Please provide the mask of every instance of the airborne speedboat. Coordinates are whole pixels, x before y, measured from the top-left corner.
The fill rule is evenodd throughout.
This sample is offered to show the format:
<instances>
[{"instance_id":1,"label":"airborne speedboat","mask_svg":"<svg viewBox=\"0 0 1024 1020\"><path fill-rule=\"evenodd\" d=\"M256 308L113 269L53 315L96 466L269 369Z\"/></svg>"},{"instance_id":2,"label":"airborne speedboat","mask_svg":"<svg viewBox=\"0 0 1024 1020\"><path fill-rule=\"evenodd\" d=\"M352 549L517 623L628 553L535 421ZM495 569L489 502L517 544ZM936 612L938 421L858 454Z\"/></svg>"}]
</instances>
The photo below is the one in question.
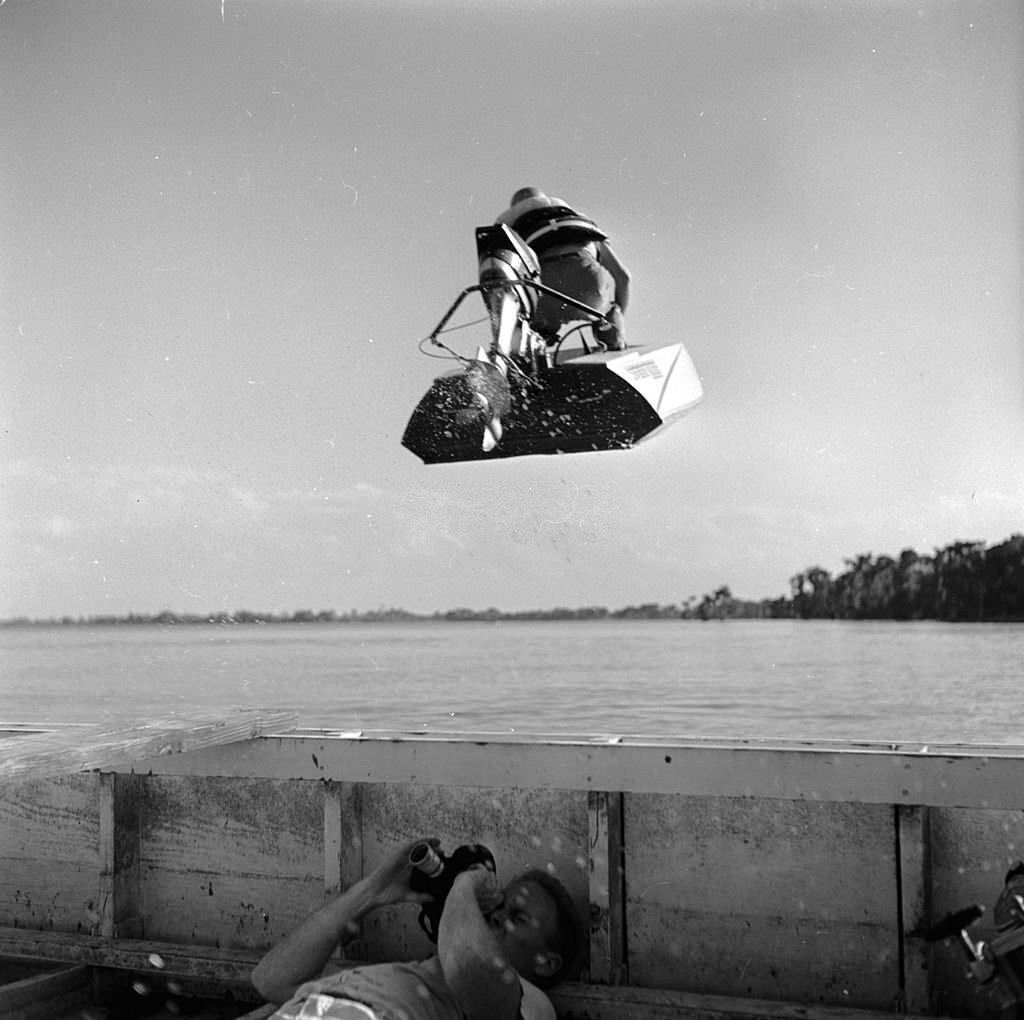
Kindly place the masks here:
<instances>
[{"instance_id":1,"label":"airborne speedboat","mask_svg":"<svg viewBox=\"0 0 1024 1020\"><path fill-rule=\"evenodd\" d=\"M461 362L460 368L437 377L414 410L401 443L427 463L435 463L629 448L667 427L700 402L704 394L698 374L682 343L607 351L594 342L592 327L606 319L600 312L541 283L538 256L513 229L501 224L476 229L479 282L463 290L424 343L445 347L440 337L467 296L480 292L487 309L492 335L489 347L479 346L473 359L450 353ZM532 325L538 297L546 292L576 311L579 319L555 337L541 335ZM579 335L580 346L562 351L572 334Z\"/></svg>"}]
</instances>

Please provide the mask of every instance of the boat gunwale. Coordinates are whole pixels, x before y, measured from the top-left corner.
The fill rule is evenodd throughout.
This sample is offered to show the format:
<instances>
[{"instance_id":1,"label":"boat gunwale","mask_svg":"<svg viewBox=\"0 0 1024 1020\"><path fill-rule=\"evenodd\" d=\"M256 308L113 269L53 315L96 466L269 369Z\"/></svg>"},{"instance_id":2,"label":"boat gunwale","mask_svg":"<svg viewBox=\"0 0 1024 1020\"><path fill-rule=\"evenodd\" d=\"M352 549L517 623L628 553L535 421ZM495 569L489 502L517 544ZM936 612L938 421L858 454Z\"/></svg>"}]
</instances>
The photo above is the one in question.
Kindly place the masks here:
<instances>
[{"instance_id":1,"label":"boat gunwale","mask_svg":"<svg viewBox=\"0 0 1024 1020\"><path fill-rule=\"evenodd\" d=\"M425 734L384 731L314 731L289 729L179 754L139 759L119 771L158 775L191 775L462 787L542 789L780 800L1018 810L1024 781L1024 749L1013 747L907 747L740 741L705 739L534 736L519 734Z\"/></svg>"}]
</instances>

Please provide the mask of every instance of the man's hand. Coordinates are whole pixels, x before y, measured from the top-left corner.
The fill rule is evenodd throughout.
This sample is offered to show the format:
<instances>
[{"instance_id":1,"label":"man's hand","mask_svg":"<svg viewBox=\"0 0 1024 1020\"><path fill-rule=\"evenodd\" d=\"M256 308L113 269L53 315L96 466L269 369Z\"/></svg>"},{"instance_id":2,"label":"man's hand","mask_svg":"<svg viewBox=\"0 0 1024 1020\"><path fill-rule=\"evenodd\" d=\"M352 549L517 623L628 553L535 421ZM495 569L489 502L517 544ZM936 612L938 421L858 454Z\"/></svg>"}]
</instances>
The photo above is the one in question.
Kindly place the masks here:
<instances>
[{"instance_id":1,"label":"man's hand","mask_svg":"<svg viewBox=\"0 0 1024 1020\"><path fill-rule=\"evenodd\" d=\"M364 880L376 906L382 906L403 902L424 903L432 900L431 894L414 891L411 887L410 881L414 869L409 860L411 851L420 843L429 842L436 850L440 845L440 841L435 838L415 840L397 847L388 854L385 858Z\"/></svg>"},{"instance_id":2,"label":"man's hand","mask_svg":"<svg viewBox=\"0 0 1024 1020\"><path fill-rule=\"evenodd\" d=\"M481 864L473 867L459 874L453 882L453 891L461 885L471 887L481 913L486 916L501 906L504 901L504 893L495 872Z\"/></svg>"}]
</instances>

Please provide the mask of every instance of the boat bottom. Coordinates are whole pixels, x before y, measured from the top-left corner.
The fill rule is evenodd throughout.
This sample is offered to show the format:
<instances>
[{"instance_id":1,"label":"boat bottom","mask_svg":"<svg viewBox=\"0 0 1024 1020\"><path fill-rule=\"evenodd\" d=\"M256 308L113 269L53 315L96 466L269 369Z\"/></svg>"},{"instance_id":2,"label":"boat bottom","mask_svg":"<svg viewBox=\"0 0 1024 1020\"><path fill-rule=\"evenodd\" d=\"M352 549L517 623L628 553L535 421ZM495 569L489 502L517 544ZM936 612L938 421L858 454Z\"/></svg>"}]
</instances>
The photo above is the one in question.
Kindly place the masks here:
<instances>
[{"instance_id":1,"label":"boat bottom","mask_svg":"<svg viewBox=\"0 0 1024 1020\"><path fill-rule=\"evenodd\" d=\"M248 995L240 996L215 984L158 978L149 973L40 960L0 958L0 1016L7 1020L183 1020L262 1020L273 1012L273 1006L259 1005Z\"/></svg>"},{"instance_id":2,"label":"boat bottom","mask_svg":"<svg viewBox=\"0 0 1024 1020\"><path fill-rule=\"evenodd\" d=\"M268 1020L276 1007L259 1001L251 987L239 979L258 961L259 953L220 951L167 943L133 941L127 952L114 940L109 951L110 966L93 966L23 958L5 961L16 966L6 972L9 983L0 985L0 1016L7 1020L247 1020ZM548 991L559 1020L913 1020L918 1014L805 1005L620 985L605 985L565 982ZM97 954L96 938L49 933L51 956L74 957L83 951L92 957ZM140 954L149 959L164 957L175 962L172 971L179 979L137 967ZM14 930L0 928L0 937L10 945L17 935ZM199 978L179 976L186 973L203 975ZM22 929L22 936L40 936ZM117 966L135 960L135 967ZM18 979L17 967L26 975Z\"/></svg>"}]
</instances>

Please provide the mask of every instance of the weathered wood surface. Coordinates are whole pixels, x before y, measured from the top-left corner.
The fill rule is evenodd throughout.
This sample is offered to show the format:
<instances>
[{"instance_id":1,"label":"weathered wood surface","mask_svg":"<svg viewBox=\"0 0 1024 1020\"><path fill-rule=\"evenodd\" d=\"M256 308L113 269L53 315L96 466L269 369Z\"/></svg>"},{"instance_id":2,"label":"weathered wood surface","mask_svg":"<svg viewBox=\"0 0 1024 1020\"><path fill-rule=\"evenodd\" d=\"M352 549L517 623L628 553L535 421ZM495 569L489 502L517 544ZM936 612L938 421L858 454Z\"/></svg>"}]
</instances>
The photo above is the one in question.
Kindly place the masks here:
<instances>
[{"instance_id":1,"label":"weathered wood surface","mask_svg":"<svg viewBox=\"0 0 1024 1020\"><path fill-rule=\"evenodd\" d=\"M625 987L607 987L570 983L565 983L551 990L550 997L561 1020L898 1020L912 1020L913 1014L861 1010L815 1004L800 1006L775 1001L699 994L631 986Z\"/></svg>"},{"instance_id":2,"label":"weathered wood surface","mask_svg":"<svg viewBox=\"0 0 1024 1020\"><path fill-rule=\"evenodd\" d=\"M165 774L188 774L369 783L419 783L458 787L599 790L768 799L1010 809L1019 807L1024 783L1024 751L1004 749L935 754L931 751L758 746L749 742L734 746L708 742L678 741L597 742L591 741L526 743L503 736L470 739L396 735L378 739L324 734L317 736L276 735L179 756L139 761L137 770Z\"/></svg>"},{"instance_id":3,"label":"weathered wood surface","mask_svg":"<svg viewBox=\"0 0 1024 1020\"><path fill-rule=\"evenodd\" d=\"M157 768L0 785L0 924L119 936L117 947L139 934L184 947L204 943L255 955L276 942L328 893L363 876L399 841L437 835L448 849L475 840L493 848L504 878L533 865L562 877L590 924L590 979L688 996L741 995L758 1000L787 1000L802 1011L823 1006L970 1016L972 995L956 945L925 946L920 933L934 920L969 903L993 903L1007 866L1024 853L1024 783L1020 759L969 754L937 759L915 752L777 749L783 778L768 774L764 748L657 742L637 746L586 742L555 744L393 738L379 740L272 736L174 758L151 759ZM352 953L366 959L409 959L431 951L411 906L382 911L368 919ZM869 780L900 777L923 804L880 801ZM1004 786L975 787L976 769L995 763ZM814 797L791 783L817 766ZM579 1016L615 1016L603 999L599 1010ZM627 1016L648 1015L630 1005ZM712 764L723 766L715 784Z\"/></svg>"},{"instance_id":4,"label":"weathered wood surface","mask_svg":"<svg viewBox=\"0 0 1024 1020\"><path fill-rule=\"evenodd\" d=\"M27 927L99 931L100 913L98 876L100 832L98 778L95 774L80 774L47 780L0 784L0 924L21 924Z\"/></svg>"},{"instance_id":5,"label":"weathered wood surface","mask_svg":"<svg viewBox=\"0 0 1024 1020\"><path fill-rule=\"evenodd\" d=\"M491 742L495 740L532 746L542 743L601 745L720 747L753 749L836 751L850 751L878 753L928 753L940 756L966 754L1019 756L1024 755L1024 743L983 744L950 742L926 743L919 741L877 741L836 738L795 739L789 738L730 738L718 737L623 734L538 733L499 731L469 731L351 730L305 727L289 728L288 735L305 738L336 738L381 741L412 739L446 744L453 742Z\"/></svg>"},{"instance_id":6,"label":"weathered wood surface","mask_svg":"<svg viewBox=\"0 0 1024 1020\"><path fill-rule=\"evenodd\" d=\"M591 980L606 984L628 984L628 962L626 940L626 867L624 837L623 794L593 791L588 794L588 862L590 925L590 945L589 974Z\"/></svg>"},{"instance_id":7,"label":"weathered wood surface","mask_svg":"<svg viewBox=\"0 0 1024 1020\"><path fill-rule=\"evenodd\" d=\"M282 937L324 899L324 785L288 781L256 780L234 785L207 778L145 777L140 807L141 923L147 937L186 942L204 941L232 947L266 946ZM359 875L349 875L345 880L348 885Z\"/></svg>"},{"instance_id":8,"label":"weathered wood surface","mask_svg":"<svg viewBox=\"0 0 1024 1020\"><path fill-rule=\"evenodd\" d=\"M932 849L930 830L931 808L908 806L896 807L896 853L900 933L904 956L903 1006L908 1013L927 1013L931 1005L931 992L929 978L933 955L932 946L924 937L933 916L931 904L932 875L931 871Z\"/></svg>"},{"instance_id":9,"label":"weathered wood surface","mask_svg":"<svg viewBox=\"0 0 1024 1020\"><path fill-rule=\"evenodd\" d=\"M136 906L140 902L141 832L141 777L133 774L101 773L99 777L99 934L107 936L129 936L138 933L141 924Z\"/></svg>"},{"instance_id":10,"label":"weathered wood surface","mask_svg":"<svg viewBox=\"0 0 1024 1020\"><path fill-rule=\"evenodd\" d=\"M131 727L115 726L60 727L43 732L20 732L0 737L0 781L19 780L69 774L88 770L126 768L136 761L189 752L255 737L262 733L290 728L297 717L295 713L241 710L227 719L217 716L195 716L151 720Z\"/></svg>"},{"instance_id":11,"label":"weathered wood surface","mask_svg":"<svg viewBox=\"0 0 1024 1020\"><path fill-rule=\"evenodd\" d=\"M232 986L249 987L251 970L262 954L251 951L236 951L150 940L113 940L98 936L0 927L0 956L26 960L43 960L76 965L109 967L172 978L206 980Z\"/></svg>"},{"instance_id":12,"label":"weathered wood surface","mask_svg":"<svg viewBox=\"0 0 1024 1020\"><path fill-rule=\"evenodd\" d=\"M895 923L897 881L891 808L874 805L773 802L768 811L762 802L729 798L682 799L661 795L627 796L624 842L629 851L627 920L630 980L635 984L704 993L803 1002L812 988L824 1004L896 1010L900 985L898 932Z\"/></svg>"},{"instance_id":13,"label":"weathered wood surface","mask_svg":"<svg viewBox=\"0 0 1024 1020\"><path fill-rule=\"evenodd\" d=\"M819 1005L800 1006L774 1001L727 996L716 996L630 986L605 986L566 982L549 992L561 1020L759 1020L896 1020L896 1014ZM209 981L232 987L241 998L259 954L251 951L227 951L155 941L109 940L101 938L0 928L0 955L115 968L156 977ZM263 1005L246 1014L245 1020L264 1018L274 1011L272 1006ZM898 1014L905 1020L909 1014Z\"/></svg>"},{"instance_id":14,"label":"weathered wood surface","mask_svg":"<svg viewBox=\"0 0 1024 1020\"><path fill-rule=\"evenodd\" d=\"M20 737L65 731L86 730L91 728L91 724L83 723L46 723L24 722L0 721L0 738L15 737Z\"/></svg>"},{"instance_id":15,"label":"weathered wood surface","mask_svg":"<svg viewBox=\"0 0 1024 1020\"><path fill-rule=\"evenodd\" d=\"M79 965L74 971L60 971L80 981L84 965L119 969L156 977L207 981L232 987L242 998L260 953L187 946L152 940L113 940L84 936L0 928L0 954L15 958L36 959ZM561 1020L722 1020L886 1020L895 1014L814 1005L802 1006L723 995L710 995L625 985L611 986L564 982L549 992ZM246 1015L246 1019L268 1016L274 1008L261 1005Z\"/></svg>"}]
</instances>

